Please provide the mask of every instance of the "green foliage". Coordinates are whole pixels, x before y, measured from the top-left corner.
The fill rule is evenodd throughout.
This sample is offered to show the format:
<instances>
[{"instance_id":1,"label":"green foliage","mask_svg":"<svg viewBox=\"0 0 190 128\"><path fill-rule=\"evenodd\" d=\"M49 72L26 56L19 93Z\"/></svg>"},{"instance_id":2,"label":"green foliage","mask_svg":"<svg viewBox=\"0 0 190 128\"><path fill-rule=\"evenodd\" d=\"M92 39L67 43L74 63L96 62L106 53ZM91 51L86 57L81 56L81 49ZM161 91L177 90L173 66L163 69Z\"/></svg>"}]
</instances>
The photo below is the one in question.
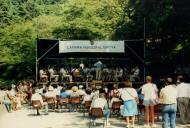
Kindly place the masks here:
<instances>
[{"instance_id":1,"label":"green foliage","mask_svg":"<svg viewBox=\"0 0 190 128\"><path fill-rule=\"evenodd\" d=\"M117 1L113 0L108 0L110 1L104 0L99 1L85 0L80 1L72 0L71 0L67 2L68 3L62 5L63 13L63 24L57 27L53 32L56 38L63 39L110 39L111 35L115 28L117 23L120 18L122 12L120 7Z\"/></svg>"}]
</instances>

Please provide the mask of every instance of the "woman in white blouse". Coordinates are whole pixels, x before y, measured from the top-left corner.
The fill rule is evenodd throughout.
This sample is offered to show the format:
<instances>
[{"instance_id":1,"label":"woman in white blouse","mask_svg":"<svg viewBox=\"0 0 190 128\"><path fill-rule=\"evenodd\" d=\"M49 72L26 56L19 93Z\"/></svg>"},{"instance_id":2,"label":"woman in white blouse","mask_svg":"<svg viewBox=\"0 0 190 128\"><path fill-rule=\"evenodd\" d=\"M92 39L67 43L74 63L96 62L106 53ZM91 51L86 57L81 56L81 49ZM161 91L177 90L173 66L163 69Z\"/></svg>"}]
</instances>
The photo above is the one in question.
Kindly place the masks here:
<instances>
[{"instance_id":1,"label":"woman in white blouse","mask_svg":"<svg viewBox=\"0 0 190 128\"><path fill-rule=\"evenodd\" d=\"M126 116L126 120L127 128L129 127L129 117L132 117L132 127L134 128L135 115L139 115L138 114L137 104L135 100L138 96L136 91L133 87L132 89L132 83L131 81L127 81L125 84L125 89L124 87L121 91L121 97L124 102L124 105L121 113L125 118Z\"/></svg>"}]
</instances>

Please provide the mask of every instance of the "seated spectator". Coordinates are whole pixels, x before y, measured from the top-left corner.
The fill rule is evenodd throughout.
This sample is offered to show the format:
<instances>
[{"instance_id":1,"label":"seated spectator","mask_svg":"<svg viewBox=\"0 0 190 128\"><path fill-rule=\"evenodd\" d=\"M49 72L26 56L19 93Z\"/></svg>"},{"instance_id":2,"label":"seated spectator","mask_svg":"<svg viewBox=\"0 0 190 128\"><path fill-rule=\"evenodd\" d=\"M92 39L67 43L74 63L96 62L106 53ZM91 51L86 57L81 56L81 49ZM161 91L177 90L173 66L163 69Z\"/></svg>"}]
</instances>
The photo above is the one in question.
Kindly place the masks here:
<instances>
[{"instance_id":1,"label":"seated spectator","mask_svg":"<svg viewBox=\"0 0 190 128\"><path fill-rule=\"evenodd\" d=\"M85 85L79 85L79 89L78 92L80 96L84 96L86 94L84 88L83 90L84 86Z\"/></svg>"},{"instance_id":2,"label":"seated spectator","mask_svg":"<svg viewBox=\"0 0 190 128\"><path fill-rule=\"evenodd\" d=\"M78 87L77 86L73 86L71 90L72 90L71 95L70 93L70 97L80 97L80 95L78 91Z\"/></svg>"},{"instance_id":3,"label":"seated spectator","mask_svg":"<svg viewBox=\"0 0 190 128\"><path fill-rule=\"evenodd\" d=\"M54 92L54 88L51 86L49 86L47 93L45 95L46 98L50 98L53 99L53 103L52 100L51 100L49 103L47 99L47 102L50 108L55 109L56 107L56 102L57 104L56 99L56 93Z\"/></svg>"},{"instance_id":4,"label":"seated spectator","mask_svg":"<svg viewBox=\"0 0 190 128\"><path fill-rule=\"evenodd\" d=\"M21 109L21 100L18 94L18 92L17 88L15 88L11 87L11 90L9 92L9 98L11 99L12 105L13 110L15 111L19 109ZM23 95L25 94L24 92Z\"/></svg>"},{"instance_id":5,"label":"seated spectator","mask_svg":"<svg viewBox=\"0 0 190 128\"><path fill-rule=\"evenodd\" d=\"M109 111L107 100L105 98L105 94L104 93L100 93L99 98L95 99L94 102L92 102L90 109L91 110L93 108L102 108L104 116L105 116L107 125L109 125L109 121L110 109ZM92 121L94 124L95 126L96 124L95 120L97 119L93 119Z\"/></svg>"},{"instance_id":6,"label":"seated spectator","mask_svg":"<svg viewBox=\"0 0 190 128\"><path fill-rule=\"evenodd\" d=\"M135 116L136 115L138 115L137 104L135 100L135 98L139 97L138 96L136 91L133 87L132 89L132 82L128 81L125 83L125 87L126 88L122 89L121 93L121 97L124 102L124 105L122 109L121 108L121 112L122 116L126 117L126 122L127 128L129 128L129 117L132 117L132 127L134 128Z\"/></svg>"},{"instance_id":7,"label":"seated spectator","mask_svg":"<svg viewBox=\"0 0 190 128\"><path fill-rule=\"evenodd\" d=\"M14 88L17 90L15 91L14 92L12 88L12 95L17 96L20 100L21 103L27 103L28 99L27 101L27 94L28 93L24 92L24 86L23 88L22 84L20 84L16 87L18 88Z\"/></svg>"},{"instance_id":8,"label":"seated spectator","mask_svg":"<svg viewBox=\"0 0 190 128\"><path fill-rule=\"evenodd\" d=\"M92 96L92 103L95 99L99 98L99 91L94 84L92 87L91 98Z\"/></svg>"},{"instance_id":9,"label":"seated spectator","mask_svg":"<svg viewBox=\"0 0 190 128\"><path fill-rule=\"evenodd\" d=\"M66 98L70 97L69 93L67 92L65 87L63 87L60 94L60 98Z\"/></svg>"},{"instance_id":10,"label":"seated spectator","mask_svg":"<svg viewBox=\"0 0 190 128\"><path fill-rule=\"evenodd\" d=\"M34 88L32 93L31 102L34 101L39 100L41 104L42 107L43 105L45 113L48 114L48 107L47 103L43 102L42 96L38 93L36 92L36 88ZM37 115L40 115L38 108L37 110Z\"/></svg>"},{"instance_id":11,"label":"seated spectator","mask_svg":"<svg viewBox=\"0 0 190 128\"><path fill-rule=\"evenodd\" d=\"M51 86L49 86L48 90L45 95L48 99L49 98L54 97L52 98L56 99L56 93L54 92L54 88Z\"/></svg>"},{"instance_id":12,"label":"seated spectator","mask_svg":"<svg viewBox=\"0 0 190 128\"><path fill-rule=\"evenodd\" d=\"M118 88L118 84L114 84L113 86L113 90L111 90L110 94L111 98L110 107L111 107L113 102L120 101L119 96L120 98L120 93Z\"/></svg>"},{"instance_id":13,"label":"seated spectator","mask_svg":"<svg viewBox=\"0 0 190 128\"><path fill-rule=\"evenodd\" d=\"M87 89L86 90L86 96L85 94L82 102L83 105L85 102L86 101L91 101L92 100L91 91L89 88Z\"/></svg>"},{"instance_id":14,"label":"seated spectator","mask_svg":"<svg viewBox=\"0 0 190 128\"><path fill-rule=\"evenodd\" d=\"M53 85L54 91L54 93L57 95L55 96L60 96L60 90L58 88L57 84L55 84Z\"/></svg>"}]
</instances>

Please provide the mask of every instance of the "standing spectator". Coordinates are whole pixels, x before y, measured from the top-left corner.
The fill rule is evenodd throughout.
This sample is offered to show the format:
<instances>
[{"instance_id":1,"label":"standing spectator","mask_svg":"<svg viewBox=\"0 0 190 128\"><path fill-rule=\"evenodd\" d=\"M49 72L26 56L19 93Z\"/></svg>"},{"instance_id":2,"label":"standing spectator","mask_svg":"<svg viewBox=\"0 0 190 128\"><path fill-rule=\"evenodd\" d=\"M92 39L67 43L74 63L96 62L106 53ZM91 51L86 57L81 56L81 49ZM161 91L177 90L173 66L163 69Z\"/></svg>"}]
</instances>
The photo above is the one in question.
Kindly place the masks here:
<instances>
[{"instance_id":1,"label":"standing spectator","mask_svg":"<svg viewBox=\"0 0 190 128\"><path fill-rule=\"evenodd\" d=\"M102 70L103 65L101 61L99 59L99 61L94 64L94 65L96 68L96 80L101 80Z\"/></svg>"},{"instance_id":2,"label":"standing spectator","mask_svg":"<svg viewBox=\"0 0 190 128\"><path fill-rule=\"evenodd\" d=\"M181 83L177 85L178 95L177 101L178 103L178 107L180 115L180 120L182 124L190 124L190 111L188 107L189 107L190 90L190 84L186 83L185 82L183 77L182 76L179 80Z\"/></svg>"},{"instance_id":3,"label":"standing spectator","mask_svg":"<svg viewBox=\"0 0 190 128\"><path fill-rule=\"evenodd\" d=\"M12 104L13 100L12 102L13 99L10 93L11 89L11 87L9 87L5 90L5 94L2 96L4 96L3 99L3 103L5 106L8 112L11 113L12 111Z\"/></svg>"},{"instance_id":4,"label":"standing spectator","mask_svg":"<svg viewBox=\"0 0 190 128\"><path fill-rule=\"evenodd\" d=\"M167 125L168 119L169 116L170 125L170 128L175 128L176 124L175 123L177 108L177 89L173 86L173 82L172 78L167 78L166 81L166 85L165 87L161 89L160 96L160 100L161 100L163 105L162 114L162 128L168 128L168 123Z\"/></svg>"},{"instance_id":5,"label":"standing spectator","mask_svg":"<svg viewBox=\"0 0 190 128\"><path fill-rule=\"evenodd\" d=\"M137 102L136 104L135 98L139 97L138 96L136 91L133 87L132 89L132 82L128 81L125 84L125 89L124 87L121 91L121 97L124 102L124 105L121 111L122 116L126 117L126 120L127 128L129 128L129 117L132 117L132 126L133 128L135 127L134 125L135 119L135 115L138 115Z\"/></svg>"},{"instance_id":6,"label":"standing spectator","mask_svg":"<svg viewBox=\"0 0 190 128\"><path fill-rule=\"evenodd\" d=\"M151 121L152 125L152 127L156 126L154 124L154 105L158 104L157 103L158 96L157 94L158 90L156 85L153 83L152 82L152 77L150 76L146 76L146 84L143 85L141 93L144 95L144 99L143 104L145 106L146 122L146 127L149 127L149 120Z\"/></svg>"}]
</instances>

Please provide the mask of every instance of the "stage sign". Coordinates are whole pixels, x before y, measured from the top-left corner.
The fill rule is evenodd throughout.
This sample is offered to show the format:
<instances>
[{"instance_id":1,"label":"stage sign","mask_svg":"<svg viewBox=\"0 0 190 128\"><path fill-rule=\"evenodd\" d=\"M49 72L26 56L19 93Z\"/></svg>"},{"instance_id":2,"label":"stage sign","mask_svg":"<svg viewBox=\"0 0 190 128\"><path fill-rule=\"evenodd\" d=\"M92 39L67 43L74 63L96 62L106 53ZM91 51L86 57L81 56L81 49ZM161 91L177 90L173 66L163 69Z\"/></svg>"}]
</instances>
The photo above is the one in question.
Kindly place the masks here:
<instances>
[{"instance_id":1,"label":"stage sign","mask_svg":"<svg viewBox=\"0 0 190 128\"><path fill-rule=\"evenodd\" d=\"M81 40L75 41L76 40L72 41L59 41L59 53L65 53L82 52L94 52L111 53L123 53L125 52L124 45L124 41L93 41Z\"/></svg>"}]
</instances>

